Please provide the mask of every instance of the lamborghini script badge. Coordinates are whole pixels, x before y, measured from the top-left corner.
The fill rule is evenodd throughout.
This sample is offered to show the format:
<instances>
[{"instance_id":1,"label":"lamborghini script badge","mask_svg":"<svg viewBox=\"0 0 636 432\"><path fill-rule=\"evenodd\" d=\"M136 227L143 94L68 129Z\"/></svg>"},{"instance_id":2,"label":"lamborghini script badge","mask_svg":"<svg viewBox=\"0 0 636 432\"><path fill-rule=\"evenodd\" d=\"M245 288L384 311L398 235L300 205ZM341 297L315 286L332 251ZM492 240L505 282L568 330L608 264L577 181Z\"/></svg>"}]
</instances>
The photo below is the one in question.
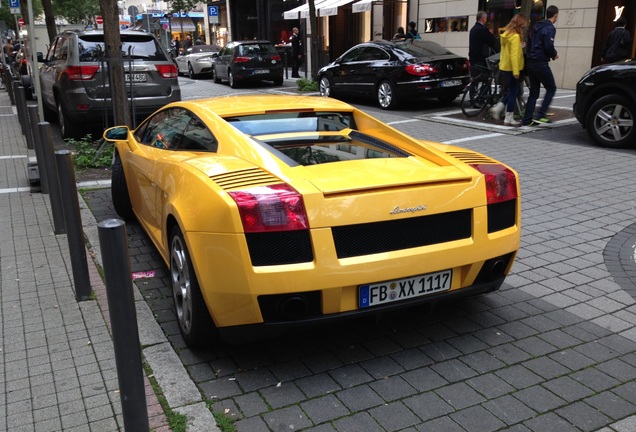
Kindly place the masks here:
<instances>
[{"instance_id":1,"label":"lamborghini script badge","mask_svg":"<svg viewBox=\"0 0 636 432\"><path fill-rule=\"evenodd\" d=\"M413 213L423 211L427 209L427 205L418 205L418 206L402 208L398 207L400 206L395 206L390 212L391 215L405 213Z\"/></svg>"}]
</instances>

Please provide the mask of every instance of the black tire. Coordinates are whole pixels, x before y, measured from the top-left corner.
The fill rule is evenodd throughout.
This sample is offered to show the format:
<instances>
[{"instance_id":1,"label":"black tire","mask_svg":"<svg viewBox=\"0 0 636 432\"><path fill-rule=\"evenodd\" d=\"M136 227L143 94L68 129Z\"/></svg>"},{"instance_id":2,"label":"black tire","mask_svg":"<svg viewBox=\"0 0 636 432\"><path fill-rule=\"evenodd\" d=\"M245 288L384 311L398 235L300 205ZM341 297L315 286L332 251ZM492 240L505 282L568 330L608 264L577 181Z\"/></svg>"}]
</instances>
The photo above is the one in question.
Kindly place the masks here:
<instances>
[{"instance_id":1,"label":"black tire","mask_svg":"<svg viewBox=\"0 0 636 432\"><path fill-rule=\"evenodd\" d=\"M215 68L213 66L212 71L212 76L214 83L221 83L222 81L222 80L218 75Z\"/></svg>"},{"instance_id":2,"label":"black tire","mask_svg":"<svg viewBox=\"0 0 636 432\"><path fill-rule=\"evenodd\" d=\"M70 138L80 138L81 129L80 129L79 125L73 124L68 117L66 110L63 103L59 99L57 102L57 107L58 121L60 129L61 134L63 139Z\"/></svg>"},{"instance_id":3,"label":"black tire","mask_svg":"<svg viewBox=\"0 0 636 432\"><path fill-rule=\"evenodd\" d=\"M175 225L171 231L170 240L170 254L169 258L170 266L170 276L173 294L173 300L179 326L184 341L190 347L206 347L212 342L218 339L218 334L211 318L200 289L199 285L184 238L179 227Z\"/></svg>"},{"instance_id":4,"label":"black tire","mask_svg":"<svg viewBox=\"0 0 636 432\"><path fill-rule=\"evenodd\" d=\"M132 221L136 219L133 211L122 163L118 154L116 152L111 171L111 191L113 206L118 215L126 221Z\"/></svg>"},{"instance_id":5,"label":"black tire","mask_svg":"<svg viewBox=\"0 0 636 432\"><path fill-rule=\"evenodd\" d=\"M228 78L229 84L231 88L238 88L238 85L235 79L231 70L228 70Z\"/></svg>"},{"instance_id":6,"label":"black tire","mask_svg":"<svg viewBox=\"0 0 636 432\"><path fill-rule=\"evenodd\" d=\"M477 79L472 81L465 90L462 96L461 102L460 104L462 112L466 117L475 117L479 115L484 111L485 111L489 104L492 91L490 80L481 80Z\"/></svg>"},{"instance_id":7,"label":"black tire","mask_svg":"<svg viewBox=\"0 0 636 432\"><path fill-rule=\"evenodd\" d=\"M329 97L333 95L333 87L331 79L328 76L324 75L319 78L319 87L320 95L324 97Z\"/></svg>"},{"instance_id":8,"label":"black tire","mask_svg":"<svg viewBox=\"0 0 636 432\"><path fill-rule=\"evenodd\" d=\"M590 137L600 146L610 148L626 148L636 145L635 130L636 125L634 123L636 115L636 108L633 102L622 96L614 94L610 94L600 98L591 106L587 114L586 121L586 129Z\"/></svg>"},{"instance_id":9,"label":"black tire","mask_svg":"<svg viewBox=\"0 0 636 432\"><path fill-rule=\"evenodd\" d=\"M190 79L195 79L197 75L198 74L195 74L193 69L191 63L188 63L188 75Z\"/></svg>"},{"instance_id":10,"label":"black tire","mask_svg":"<svg viewBox=\"0 0 636 432\"><path fill-rule=\"evenodd\" d=\"M376 94L378 103L381 108L386 110L393 109L397 108L398 104L396 89L394 84L388 80L384 80L379 83L376 89Z\"/></svg>"}]
</instances>

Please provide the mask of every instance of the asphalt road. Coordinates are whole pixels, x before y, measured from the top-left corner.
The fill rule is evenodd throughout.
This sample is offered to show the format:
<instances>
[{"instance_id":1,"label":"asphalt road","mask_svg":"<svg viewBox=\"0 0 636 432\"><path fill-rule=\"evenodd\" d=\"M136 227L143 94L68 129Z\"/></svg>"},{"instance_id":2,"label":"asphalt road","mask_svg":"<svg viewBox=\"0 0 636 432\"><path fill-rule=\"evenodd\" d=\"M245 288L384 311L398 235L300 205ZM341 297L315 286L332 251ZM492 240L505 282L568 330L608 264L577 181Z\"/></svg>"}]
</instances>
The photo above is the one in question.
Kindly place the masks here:
<instances>
[{"instance_id":1,"label":"asphalt road","mask_svg":"<svg viewBox=\"0 0 636 432\"><path fill-rule=\"evenodd\" d=\"M436 101L410 105L407 109L388 112L375 107L373 102L353 101L355 105L399 129L418 138L454 143L486 154L513 166L520 174L522 201L522 246L510 276L500 291L476 298L444 304L433 310L424 307L386 315L377 322L364 319L240 345L221 344L207 351L190 351L181 339L173 310L167 271L156 250L136 223L128 224L129 248L132 271L154 271L156 276L135 283L205 401L211 402L212 410L235 419L239 432L306 430L327 431L593 431L612 426L606 431L633 431L636 420L636 303L632 297L636 267L634 263L636 184L633 180L636 150L611 150L594 147L578 125L569 120L546 129L521 129L458 122L441 115L458 107L439 107ZM237 93L294 91L292 86L257 85L238 90L211 81L180 78L184 99ZM109 188L84 192L84 197L97 220L114 217ZM573 92L559 90L553 106L572 107Z\"/></svg>"}]
</instances>

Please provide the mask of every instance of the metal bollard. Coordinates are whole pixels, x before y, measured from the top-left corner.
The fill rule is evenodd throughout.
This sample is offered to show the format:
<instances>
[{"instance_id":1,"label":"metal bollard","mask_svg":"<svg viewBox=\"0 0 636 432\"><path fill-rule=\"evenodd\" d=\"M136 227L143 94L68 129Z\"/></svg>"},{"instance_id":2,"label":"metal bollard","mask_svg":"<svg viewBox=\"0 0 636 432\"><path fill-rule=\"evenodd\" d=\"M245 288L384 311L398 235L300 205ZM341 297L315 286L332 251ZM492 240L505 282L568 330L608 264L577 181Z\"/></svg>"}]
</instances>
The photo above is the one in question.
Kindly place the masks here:
<instances>
[{"instance_id":1,"label":"metal bollard","mask_svg":"<svg viewBox=\"0 0 636 432\"><path fill-rule=\"evenodd\" d=\"M285 79L287 79L289 78L288 69L288 53L286 49L284 52L284 65L285 75Z\"/></svg>"},{"instance_id":2,"label":"metal bollard","mask_svg":"<svg viewBox=\"0 0 636 432\"><path fill-rule=\"evenodd\" d=\"M98 223L98 230L105 280L116 362L125 431L145 432L149 431L149 424L141 358L141 352L132 282L125 223L119 219L108 219Z\"/></svg>"},{"instance_id":3,"label":"metal bollard","mask_svg":"<svg viewBox=\"0 0 636 432\"><path fill-rule=\"evenodd\" d=\"M47 179L52 213L53 217L55 234L62 234L66 233L66 229L60 193L60 189L55 158L51 128L49 122L41 122L37 124L41 141L43 153L43 157Z\"/></svg>"},{"instance_id":4,"label":"metal bollard","mask_svg":"<svg viewBox=\"0 0 636 432\"><path fill-rule=\"evenodd\" d=\"M75 290L75 297L77 301L89 300L91 289L86 250L83 234L83 230L78 197L78 193L75 178L72 153L68 150L55 151L55 158L58 174L61 199L72 267Z\"/></svg>"},{"instance_id":5,"label":"metal bollard","mask_svg":"<svg viewBox=\"0 0 636 432\"><path fill-rule=\"evenodd\" d=\"M5 68L4 72L5 86L10 97L11 103L11 105L15 105L15 98L13 90L13 84L12 86L13 79L9 70L8 64Z\"/></svg>"},{"instance_id":6,"label":"metal bollard","mask_svg":"<svg viewBox=\"0 0 636 432\"><path fill-rule=\"evenodd\" d=\"M18 115L19 122L21 127L22 133L25 137L27 134L27 123L26 98L24 88L19 82L15 81L12 83L16 102L16 107ZM28 146L28 139L27 141L27 148L33 148Z\"/></svg>"},{"instance_id":7,"label":"metal bollard","mask_svg":"<svg viewBox=\"0 0 636 432\"><path fill-rule=\"evenodd\" d=\"M46 169L44 161L44 155L38 127L36 126L39 122L38 105L28 105L29 129L31 132L36 155L41 189L43 194L48 194L48 180L46 174Z\"/></svg>"}]
</instances>

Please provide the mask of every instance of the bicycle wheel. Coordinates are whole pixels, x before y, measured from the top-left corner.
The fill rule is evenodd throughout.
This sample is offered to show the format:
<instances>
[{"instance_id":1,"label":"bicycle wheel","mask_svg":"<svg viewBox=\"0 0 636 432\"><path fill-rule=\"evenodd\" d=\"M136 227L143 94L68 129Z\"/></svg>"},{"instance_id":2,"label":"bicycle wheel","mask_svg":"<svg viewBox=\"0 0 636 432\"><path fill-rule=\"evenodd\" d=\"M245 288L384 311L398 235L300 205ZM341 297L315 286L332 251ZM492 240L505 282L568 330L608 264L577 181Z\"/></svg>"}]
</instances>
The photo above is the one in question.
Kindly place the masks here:
<instances>
[{"instance_id":1,"label":"bicycle wheel","mask_svg":"<svg viewBox=\"0 0 636 432\"><path fill-rule=\"evenodd\" d=\"M474 117L479 115L488 107L492 90L491 85L491 80L488 79L484 80L476 79L469 84L464 93L461 100L461 109L463 114L467 117Z\"/></svg>"}]
</instances>

